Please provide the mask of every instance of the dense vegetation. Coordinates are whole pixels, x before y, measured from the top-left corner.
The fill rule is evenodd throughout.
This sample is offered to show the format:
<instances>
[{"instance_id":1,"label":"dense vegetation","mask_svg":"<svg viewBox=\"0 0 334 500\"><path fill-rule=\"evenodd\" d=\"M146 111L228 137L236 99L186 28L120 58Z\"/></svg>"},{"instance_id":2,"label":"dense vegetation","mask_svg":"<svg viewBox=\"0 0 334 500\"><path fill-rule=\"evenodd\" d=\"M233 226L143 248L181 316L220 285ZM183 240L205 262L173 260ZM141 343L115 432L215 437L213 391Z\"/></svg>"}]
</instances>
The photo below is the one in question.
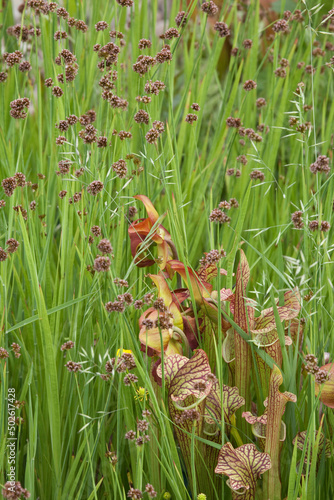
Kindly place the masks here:
<instances>
[{"instance_id":1,"label":"dense vegetation","mask_svg":"<svg viewBox=\"0 0 334 500\"><path fill-rule=\"evenodd\" d=\"M177 499L333 499L334 369L333 226L334 10L329 3L281 1L170 2L121 0L104 2L28 0L18 8L6 0L1 1L2 54L0 72L1 111L0 134L0 397L0 482L3 498L63 499L142 498ZM10 459L14 456L15 472L11 477Z\"/></svg>"}]
</instances>

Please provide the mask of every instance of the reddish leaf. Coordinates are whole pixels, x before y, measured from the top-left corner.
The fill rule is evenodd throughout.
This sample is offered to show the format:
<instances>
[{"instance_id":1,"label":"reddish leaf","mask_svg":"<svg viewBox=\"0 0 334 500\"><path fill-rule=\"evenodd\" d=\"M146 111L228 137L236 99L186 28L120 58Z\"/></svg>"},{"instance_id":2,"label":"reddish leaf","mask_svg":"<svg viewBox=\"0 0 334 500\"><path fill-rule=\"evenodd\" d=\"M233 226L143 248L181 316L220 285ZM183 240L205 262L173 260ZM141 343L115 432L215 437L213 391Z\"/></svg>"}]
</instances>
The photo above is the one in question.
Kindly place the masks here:
<instances>
[{"instance_id":1,"label":"reddish leaf","mask_svg":"<svg viewBox=\"0 0 334 500\"><path fill-rule=\"evenodd\" d=\"M166 382L167 387L169 388L172 380L177 373L182 367L186 363L190 360L186 357L178 354L173 355L169 356L164 359L164 374ZM162 368L161 363L157 368L157 374L161 379L162 375Z\"/></svg>"},{"instance_id":2,"label":"reddish leaf","mask_svg":"<svg viewBox=\"0 0 334 500\"><path fill-rule=\"evenodd\" d=\"M224 288L220 290L220 300L222 301L231 300L233 295L233 291L230 289L226 289Z\"/></svg>"},{"instance_id":3,"label":"reddish leaf","mask_svg":"<svg viewBox=\"0 0 334 500\"><path fill-rule=\"evenodd\" d=\"M221 419L221 408L223 407L224 414L224 418L227 423L231 423L231 418L239 407L244 406L245 400L239 395L239 391L237 387L231 387L223 384L222 397L222 406L221 403L221 394L218 382L215 383L212 389L206 400L206 418L207 422L212 423L213 421L213 417L219 422Z\"/></svg>"},{"instance_id":4,"label":"reddish leaf","mask_svg":"<svg viewBox=\"0 0 334 500\"><path fill-rule=\"evenodd\" d=\"M187 287L192 289L196 303L199 305L203 305L203 299L210 297L212 289L212 285L204 281L201 281L195 272L188 267L187 270L188 270L190 283L188 283L188 278L186 270L184 264L177 260L170 260L169 263L170 267L175 271L179 273L187 285Z\"/></svg>"},{"instance_id":5,"label":"reddish leaf","mask_svg":"<svg viewBox=\"0 0 334 500\"><path fill-rule=\"evenodd\" d=\"M250 500L255 498L255 488L256 482L259 476L271 468L271 462L269 454L260 452L256 449L255 445L251 444L243 445L236 449L233 448L232 444L228 442L221 449L219 453L218 462L215 472L219 474L223 474L229 476L229 485L233 491L237 492L238 490L243 489L247 494L246 498Z\"/></svg>"},{"instance_id":6,"label":"reddish leaf","mask_svg":"<svg viewBox=\"0 0 334 500\"><path fill-rule=\"evenodd\" d=\"M248 423L252 425L258 422L262 424L267 424L267 413L262 414L264 415L258 416L254 416L251 412L247 411L242 413L242 417L245 418Z\"/></svg>"},{"instance_id":7,"label":"reddish leaf","mask_svg":"<svg viewBox=\"0 0 334 500\"><path fill-rule=\"evenodd\" d=\"M143 195L135 195L134 198L139 200L142 201L146 209L148 216L149 219L151 223L151 227L154 225L159 218L159 215L151 201L147 196Z\"/></svg>"},{"instance_id":8,"label":"reddish leaf","mask_svg":"<svg viewBox=\"0 0 334 500\"><path fill-rule=\"evenodd\" d=\"M189 290L185 288L183 288L175 290L172 292L173 296L173 300L176 304L181 305L183 301L189 298L190 296Z\"/></svg>"},{"instance_id":9,"label":"reddish leaf","mask_svg":"<svg viewBox=\"0 0 334 500\"><path fill-rule=\"evenodd\" d=\"M139 219L131 224L128 230L131 243L131 252L137 266L140 267L145 267L150 266L157 262L161 270L165 269L168 261L172 256L172 251L170 247L172 243L171 237L169 233L161 224L157 225L157 221L159 220L159 215L149 198L143 195L137 195L133 197L143 202L148 214L148 218L144 219ZM148 248L153 241L158 247L158 259L156 260L148 257L146 254Z\"/></svg>"},{"instance_id":10,"label":"reddish leaf","mask_svg":"<svg viewBox=\"0 0 334 500\"><path fill-rule=\"evenodd\" d=\"M195 318L187 315L183 315L183 318L184 332L186 336L189 343L190 348L193 350L197 348L198 346L198 336L196 322Z\"/></svg>"},{"instance_id":11,"label":"reddish leaf","mask_svg":"<svg viewBox=\"0 0 334 500\"><path fill-rule=\"evenodd\" d=\"M197 272L197 275L200 281L209 282L215 278L218 274L217 266L214 262L210 264L206 264L200 267Z\"/></svg>"},{"instance_id":12,"label":"reddish leaf","mask_svg":"<svg viewBox=\"0 0 334 500\"><path fill-rule=\"evenodd\" d=\"M155 260L149 257L145 257L145 253L144 255L140 253L140 245L142 245L146 237L149 233L151 228L148 219L140 219L130 225L128 231L130 239L131 247L131 253L138 267L146 267L154 264ZM147 253L147 249L143 251Z\"/></svg>"},{"instance_id":13,"label":"reddish leaf","mask_svg":"<svg viewBox=\"0 0 334 500\"><path fill-rule=\"evenodd\" d=\"M180 402L184 400L189 396L193 396L198 399L203 399L208 395L212 387L212 379L207 377L211 374L211 370L206 353L203 350L199 349L195 351L194 356L183 365L178 371L171 382L170 389L170 397L175 402Z\"/></svg>"}]
</instances>

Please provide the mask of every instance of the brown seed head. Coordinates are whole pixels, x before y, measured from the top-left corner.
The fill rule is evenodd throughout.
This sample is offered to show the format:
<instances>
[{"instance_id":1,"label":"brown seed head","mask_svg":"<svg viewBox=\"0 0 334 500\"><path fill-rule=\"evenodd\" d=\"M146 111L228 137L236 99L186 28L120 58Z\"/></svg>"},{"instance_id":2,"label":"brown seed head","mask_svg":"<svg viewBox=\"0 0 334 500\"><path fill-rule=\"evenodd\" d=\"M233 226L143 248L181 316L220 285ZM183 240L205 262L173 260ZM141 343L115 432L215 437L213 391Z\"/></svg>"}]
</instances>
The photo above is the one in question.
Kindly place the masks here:
<instances>
[{"instance_id":1,"label":"brown seed head","mask_svg":"<svg viewBox=\"0 0 334 500\"><path fill-rule=\"evenodd\" d=\"M133 0L116 0L116 1L120 6L125 7L131 7L133 4Z\"/></svg>"},{"instance_id":2,"label":"brown seed head","mask_svg":"<svg viewBox=\"0 0 334 500\"><path fill-rule=\"evenodd\" d=\"M309 222L309 228L312 232L316 231L319 227L319 222L316 220L314 220Z\"/></svg>"},{"instance_id":3,"label":"brown seed head","mask_svg":"<svg viewBox=\"0 0 334 500\"><path fill-rule=\"evenodd\" d=\"M98 31L102 31L108 28L108 23L104 21L99 21L99 22L95 24L95 30Z\"/></svg>"},{"instance_id":4,"label":"brown seed head","mask_svg":"<svg viewBox=\"0 0 334 500\"><path fill-rule=\"evenodd\" d=\"M315 375L315 379L316 383L321 384L322 384L329 380L329 374L327 370L323 370L319 369Z\"/></svg>"},{"instance_id":5,"label":"brown seed head","mask_svg":"<svg viewBox=\"0 0 334 500\"><path fill-rule=\"evenodd\" d=\"M119 131L118 135L120 139L120 140L131 139L132 137L132 136L131 132L127 131L120 130L122 131Z\"/></svg>"},{"instance_id":6,"label":"brown seed head","mask_svg":"<svg viewBox=\"0 0 334 500\"><path fill-rule=\"evenodd\" d=\"M113 248L109 240L107 239L101 239L97 246L98 250L104 255L107 254L112 254L113 252Z\"/></svg>"},{"instance_id":7,"label":"brown seed head","mask_svg":"<svg viewBox=\"0 0 334 500\"><path fill-rule=\"evenodd\" d=\"M30 71L32 67L30 63L28 62L30 61L24 61L19 64L19 70L22 72L26 72Z\"/></svg>"},{"instance_id":8,"label":"brown seed head","mask_svg":"<svg viewBox=\"0 0 334 500\"><path fill-rule=\"evenodd\" d=\"M214 26L214 30L218 32L218 35L223 38L224 37L226 37L230 35L230 30L225 22L216 22Z\"/></svg>"},{"instance_id":9,"label":"brown seed head","mask_svg":"<svg viewBox=\"0 0 334 500\"><path fill-rule=\"evenodd\" d=\"M94 263L94 267L95 271L100 272L107 272L109 269L111 265L111 262L109 257L103 256L97 256L95 259Z\"/></svg>"},{"instance_id":10,"label":"brown seed head","mask_svg":"<svg viewBox=\"0 0 334 500\"><path fill-rule=\"evenodd\" d=\"M274 23L274 24L272 27L273 31L277 33L283 32L284 33L288 32L289 30L289 26L286 20L285 19L281 19Z\"/></svg>"},{"instance_id":11,"label":"brown seed head","mask_svg":"<svg viewBox=\"0 0 334 500\"><path fill-rule=\"evenodd\" d=\"M246 49L251 49L253 45L253 41L250 39L245 39L243 42L243 47Z\"/></svg>"},{"instance_id":12,"label":"brown seed head","mask_svg":"<svg viewBox=\"0 0 334 500\"><path fill-rule=\"evenodd\" d=\"M231 219L220 209L217 208L211 211L209 218L210 222L222 223L226 223L230 222Z\"/></svg>"},{"instance_id":13,"label":"brown seed head","mask_svg":"<svg viewBox=\"0 0 334 500\"><path fill-rule=\"evenodd\" d=\"M160 92L161 91L165 89L165 84L161 81L158 80L153 82L151 80L146 83L144 88L145 92L149 94L153 94L158 95Z\"/></svg>"},{"instance_id":14,"label":"brown seed head","mask_svg":"<svg viewBox=\"0 0 334 500\"><path fill-rule=\"evenodd\" d=\"M327 232L330 230L330 226L331 227L329 222L327 221L322 221L320 227L320 231Z\"/></svg>"},{"instance_id":15,"label":"brown seed head","mask_svg":"<svg viewBox=\"0 0 334 500\"><path fill-rule=\"evenodd\" d=\"M52 95L53 95L58 98L62 96L63 94L63 90L58 86L54 86L52 90Z\"/></svg>"},{"instance_id":16,"label":"brown seed head","mask_svg":"<svg viewBox=\"0 0 334 500\"><path fill-rule=\"evenodd\" d=\"M61 346L61 350L63 351L72 349L74 346L74 342L72 341L68 341L66 342Z\"/></svg>"},{"instance_id":17,"label":"brown seed head","mask_svg":"<svg viewBox=\"0 0 334 500\"><path fill-rule=\"evenodd\" d=\"M248 80L244 83L243 88L244 90L249 91L255 89L257 87L257 83L255 81L251 80Z\"/></svg>"},{"instance_id":18,"label":"brown seed head","mask_svg":"<svg viewBox=\"0 0 334 500\"><path fill-rule=\"evenodd\" d=\"M114 302L108 302L105 304L105 308L108 313L115 312L123 313L125 309L125 306L124 302L120 301L116 301Z\"/></svg>"},{"instance_id":19,"label":"brown seed head","mask_svg":"<svg viewBox=\"0 0 334 500\"><path fill-rule=\"evenodd\" d=\"M66 190L63 190L59 192L58 196L62 199L66 196L67 192Z\"/></svg>"},{"instance_id":20,"label":"brown seed head","mask_svg":"<svg viewBox=\"0 0 334 500\"><path fill-rule=\"evenodd\" d=\"M330 159L324 155L319 155L316 161L310 165L310 171L315 174L319 172L324 172L324 173L328 174L330 170L330 164L329 166Z\"/></svg>"},{"instance_id":21,"label":"brown seed head","mask_svg":"<svg viewBox=\"0 0 334 500\"><path fill-rule=\"evenodd\" d=\"M133 383L139 382L138 381L138 377L135 375L131 373L129 373L124 377L123 382L125 386L130 386L132 382Z\"/></svg>"},{"instance_id":22,"label":"brown seed head","mask_svg":"<svg viewBox=\"0 0 334 500\"><path fill-rule=\"evenodd\" d=\"M3 188L5 194L9 197L13 194L15 189L17 186L17 182L15 177L12 177L4 179L3 180L1 184Z\"/></svg>"},{"instance_id":23,"label":"brown seed head","mask_svg":"<svg viewBox=\"0 0 334 500\"><path fill-rule=\"evenodd\" d=\"M296 211L291 215L291 219L295 228L299 229L303 228L304 224L302 219L303 213L302 211Z\"/></svg>"},{"instance_id":24,"label":"brown seed head","mask_svg":"<svg viewBox=\"0 0 334 500\"><path fill-rule=\"evenodd\" d=\"M144 110L140 110L134 115L134 119L136 123L141 123L148 124L149 122L149 114Z\"/></svg>"},{"instance_id":25,"label":"brown seed head","mask_svg":"<svg viewBox=\"0 0 334 500\"><path fill-rule=\"evenodd\" d=\"M176 28L170 27L172 28L167 29L167 30L160 38L166 39L170 40L171 39L180 37L180 34Z\"/></svg>"},{"instance_id":26,"label":"brown seed head","mask_svg":"<svg viewBox=\"0 0 334 500\"><path fill-rule=\"evenodd\" d=\"M82 20L76 20L75 23L75 28L79 31L83 32L83 33L87 32L88 28L88 27L84 21Z\"/></svg>"},{"instance_id":27,"label":"brown seed head","mask_svg":"<svg viewBox=\"0 0 334 500\"><path fill-rule=\"evenodd\" d=\"M150 498L153 498L157 497L157 493L154 488L150 483L147 483L145 487L145 492L147 492Z\"/></svg>"},{"instance_id":28,"label":"brown seed head","mask_svg":"<svg viewBox=\"0 0 334 500\"><path fill-rule=\"evenodd\" d=\"M253 170L250 174L250 178L253 180L257 180L264 181L265 177L264 173L262 171L258 170Z\"/></svg>"},{"instance_id":29,"label":"brown seed head","mask_svg":"<svg viewBox=\"0 0 334 500\"><path fill-rule=\"evenodd\" d=\"M281 67L277 68L274 72L274 73L276 77L285 78L287 74L285 68Z\"/></svg>"},{"instance_id":30,"label":"brown seed head","mask_svg":"<svg viewBox=\"0 0 334 500\"><path fill-rule=\"evenodd\" d=\"M96 225L94 226L92 226L91 231L94 236L97 237L101 236L102 232L100 227Z\"/></svg>"},{"instance_id":31,"label":"brown seed head","mask_svg":"<svg viewBox=\"0 0 334 500\"><path fill-rule=\"evenodd\" d=\"M108 143L107 142L107 137L103 136L99 136L101 137L98 137L96 141L98 149L99 148L103 148L107 147Z\"/></svg>"},{"instance_id":32,"label":"brown seed head","mask_svg":"<svg viewBox=\"0 0 334 500\"><path fill-rule=\"evenodd\" d=\"M27 98L21 98L15 100L10 103L10 109L11 107L10 114L11 116L16 119L25 119L27 115L27 112L25 108L28 108L30 104L30 100Z\"/></svg>"},{"instance_id":33,"label":"brown seed head","mask_svg":"<svg viewBox=\"0 0 334 500\"><path fill-rule=\"evenodd\" d=\"M227 126L233 128L237 128L241 127L242 123L240 118L227 117L226 122Z\"/></svg>"},{"instance_id":34,"label":"brown seed head","mask_svg":"<svg viewBox=\"0 0 334 500\"><path fill-rule=\"evenodd\" d=\"M159 132L159 134L163 133L165 129L164 128L164 123L161 121L153 121L153 128Z\"/></svg>"},{"instance_id":35,"label":"brown seed head","mask_svg":"<svg viewBox=\"0 0 334 500\"><path fill-rule=\"evenodd\" d=\"M113 163L111 167L118 177L121 179L125 178L128 172L127 165L125 161L126 160L121 159L114 163Z\"/></svg>"},{"instance_id":36,"label":"brown seed head","mask_svg":"<svg viewBox=\"0 0 334 500\"><path fill-rule=\"evenodd\" d=\"M6 241L7 248L7 252L10 253L15 253L19 245L19 242L13 238L11 238Z\"/></svg>"},{"instance_id":37,"label":"brown seed head","mask_svg":"<svg viewBox=\"0 0 334 500\"><path fill-rule=\"evenodd\" d=\"M198 116L192 113L188 113L190 114L187 114L185 120L186 122L191 124L191 125L198 120Z\"/></svg>"},{"instance_id":38,"label":"brown seed head","mask_svg":"<svg viewBox=\"0 0 334 500\"><path fill-rule=\"evenodd\" d=\"M51 87L53 86L53 82L52 78L47 78L44 82L45 86L47 87Z\"/></svg>"},{"instance_id":39,"label":"brown seed head","mask_svg":"<svg viewBox=\"0 0 334 500\"><path fill-rule=\"evenodd\" d=\"M160 50L162 51L158 52L155 58L156 62L160 63L161 64L168 61L172 60L172 53L168 44L167 44Z\"/></svg>"},{"instance_id":40,"label":"brown seed head","mask_svg":"<svg viewBox=\"0 0 334 500\"><path fill-rule=\"evenodd\" d=\"M193 109L195 111L200 111L200 107L198 103L194 103L191 105L191 109Z\"/></svg>"},{"instance_id":41,"label":"brown seed head","mask_svg":"<svg viewBox=\"0 0 334 500\"><path fill-rule=\"evenodd\" d=\"M56 139L56 145L63 145L66 141L66 137L64 136L58 136Z\"/></svg>"},{"instance_id":42,"label":"brown seed head","mask_svg":"<svg viewBox=\"0 0 334 500\"><path fill-rule=\"evenodd\" d=\"M150 40L146 39L141 39L139 42L138 46L140 50L145 50L143 49L150 48L152 46L152 42Z\"/></svg>"},{"instance_id":43,"label":"brown seed head","mask_svg":"<svg viewBox=\"0 0 334 500\"><path fill-rule=\"evenodd\" d=\"M156 64L156 59L150 56L139 55L137 59L136 63L133 64L133 70L141 76L145 76L143 75L148 72L150 68Z\"/></svg>"},{"instance_id":44,"label":"brown seed head","mask_svg":"<svg viewBox=\"0 0 334 500\"><path fill-rule=\"evenodd\" d=\"M8 256L6 251L1 247L0 248L0 262L2 262L6 260Z\"/></svg>"},{"instance_id":45,"label":"brown seed head","mask_svg":"<svg viewBox=\"0 0 334 500\"><path fill-rule=\"evenodd\" d=\"M18 481L9 481L4 484L4 488L2 490L2 495L4 499L17 500L21 499L23 497L22 496L27 499L31 496L30 492L22 487L20 482Z\"/></svg>"},{"instance_id":46,"label":"brown seed head","mask_svg":"<svg viewBox=\"0 0 334 500\"><path fill-rule=\"evenodd\" d=\"M179 27L183 28L187 23L188 16L185 11L180 11L177 15L175 19L175 24L176 22L177 27Z\"/></svg>"},{"instance_id":47,"label":"brown seed head","mask_svg":"<svg viewBox=\"0 0 334 500\"><path fill-rule=\"evenodd\" d=\"M260 99L259 97L256 101L256 106L259 108L266 106L266 104L267 104L265 99L261 97Z\"/></svg>"},{"instance_id":48,"label":"brown seed head","mask_svg":"<svg viewBox=\"0 0 334 500\"><path fill-rule=\"evenodd\" d=\"M201 10L209 16L207 17L213 17L217 14L219 9L218 8L216 4L212 1L208 1L210 2L204 2L201 6Z\"/></svg>"},{"instance_id":49,"label":"brown seed head","mask_svg":"<svg viewBox=\"0 0 334 500\"><path fill-rule=\"evenodd\" d=\"M153 144L155 144L160 135L158 131L153 128L151 128L147 133L145 136L146 139L148 143Z\"/></svg>"},{"instance_id":50,"label":"brown seed head","mask_svg":"<svg viewBox=\"0 0 334 500\"><path fill-rule=\"evenodd\" d=\"M77 372L82 370L82 365L78 363L72 361L68 361L65 366L69 372Z\"/></svg>"},{"instance_id":51,"label":"brown seed head","mask_svg":"<svg viewBox=\"0 0 334 500\"><path fill-rule=\"evenodd\" d=\"M104 186L104 185L101 181L97 180L94 180L96 181L91 182L87 188L87 192L94 196L95 196L103 190Z\"/></svg>"}]
</instances>

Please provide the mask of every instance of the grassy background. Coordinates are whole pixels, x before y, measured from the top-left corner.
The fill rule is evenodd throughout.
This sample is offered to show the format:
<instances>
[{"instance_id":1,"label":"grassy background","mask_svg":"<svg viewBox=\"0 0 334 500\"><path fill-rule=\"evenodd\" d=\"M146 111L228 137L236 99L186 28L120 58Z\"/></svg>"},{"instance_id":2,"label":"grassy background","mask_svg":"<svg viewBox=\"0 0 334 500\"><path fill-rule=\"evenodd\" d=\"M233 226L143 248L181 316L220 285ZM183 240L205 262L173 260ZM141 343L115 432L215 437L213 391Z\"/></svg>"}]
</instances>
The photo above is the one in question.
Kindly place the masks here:
<instances>
[{"instance_id":1,"label":"grassy background","mask_svg":"<svg viewBox=\"0 0 334 500\"><path fill-rule=\"evenodd\" d=\"M14 22L11 1L2 7L2 40L7 53L20 49L33 68L28 74L9 68L7 81L1 84L1 180L19 171L39 187L34 193L29 187L17 188L10 199L0 192L7 205L0 209L0 247L11 237L21 242L18 251L0 264L0 345L8 350L13 342L20 344L22 356L1 361L0 458L1 484L6 483L7 387L15 387L17 399L27 404L16 414L25 420L17 427L17 478L31 493L31 498L51 499L126 498L130 480L139 489L152 482L161 499L167 490L175 500L190 498L167 410L166 395L155 390L149 376L149 361L139 352L138 331L139 312L130 306L124 314L107 314L103 305L121 292L112 281L117 277L127 279L135 300L151 290L151 281L144 276L149 270L133 267L128 234L128 206L137 206L140 218L147 216L142 205L131 197L136 194L148 195L160 214L168 212L163 224L170 231L181 261L195 269L204 252L223 247L227 254L221 265L231 270L238 245L242 243L251 267L250 292L263 308L270 304L269 286L277 293L298 285L303 297L312 291L314 297L301 305L305 326L302 351L316 354L321 361L325 352L334 353L332 259L333 231L311 233L307 222L314 219L333 221L333 174L314 176L308 168L320 153L331 157L334 108L333 71L326 65L333 53L328 50L323 58L312 55L316 39L324 49L326 42L334 42L333 35L320 23L329 6L316 9L311 2L275 2L276 11L303 9L304 23L293 22L291 32L267 41L268 20L259 17L259 2L251 2L242 23L234 1L225 2L221 17L232 27L232 36L228 40L218 38L204 15L190 7L194 15L177 40L170 41L174 60L154 67L143 79L132 71L141 38L151 38L153 47L146 54L154 55L163 46L156 33L158 4L144 0L127 10L112 2L67 1L63 2L72 17L84 19L90 28L85 34L72 29L68 39L59 43L52 38L57 29L67 30L67 23L54 15L37 17L28 9L22 23L40 26L42 36L24 44L5 33ZM287 366L283 365L284 389L297 393L298 401L286 409L287 436L282 455L283 496L326 499L333 497L333 459L321 458L319 468L302 477L295 465L302 458L291 443L297 431L319 429L319 404L314 395L314 383L302 373L302 356L291 351ZM115 93L129 101L128 111L114 110L102 98L94 44L109 42L108 30L96 33L94 24L103 19L125 34L126 44L120 52ZM71 114L81 115L91 108L97 112L95 126L112 144L105 149L84 144L78 136L79 124L65 132L68 143L57 147L55 123ZM166 129L156 145L147 144L145 135L150 126L136 124L132 117L141 106L136 100L148 79L161 79L167 87L146 106L152 120L163 120ZM78 58L79 72L75 82L61 86L65 94L57 100L43 84L45 78L55 78L61 70L53 61L61 48L70 48ZM108 383L100 378L106 362L121 348L132 350L136 358L139 383L126 388L117 372ZM92 265L99 250L87 240L92 226L98 224L113 246L114 256L110 272L91 274L86 268ZM124 439L125 431L136 428L136 421L147 404L153 409L150 443L138 448ZM240 117L245 127L269 126L261 142L241 146L235 129L225 126L228 116ZM132 152L140 158L143 173L119 180L109 166ZM231 211L231 223L218 226L209 222L210 211L232 196L238 200L240 208ZM32 105L25 121L15 120L9 116L9 102L20 97L30 97ZM58 161L67 157L86 170L82 177L55 175ZM290 115L312 123L312 129L304 135L289 126ZM105 184L102 194L92 198L85 187L97 178ZM325 435L334 431L333 411L323 406ZM291 223L291 212L303 210L305 223L303 230L296 230ZM197 122L191 125L184 120L193 102L201 104ZM290 61L285 80L273 74L283 56ZM63 365L70 359L81 363L85 373L70 374ZM164 18L165 27L173 26L180 3L172 1L170 19ZM255 168L264 171L265 182L250 182L249 173ZM131 130L132 139L123 141L111 135L113 130ZM246 94L241 85L250 78L257 82L257 89ZM107 449L117 451L118 463L114 468L105 456ZM313 76L296 67L300 60L315 67ZM65 355L59 348L68 339L75 341L75 347ZM133 399L139 386L147 388L148 400ZM29 211L27 221L12 208L20 204ZM75 192L82 192L81 202L72 205L67 202ZM226 176L227 168L241 168L241 177ZM241 48L239 57L229 57L229 45ZM268 106L257 110L256 98L265 97ZM253 39L252 50L242 49L242 40ZM248 164L242 167L235 158L247 154ZM305 82L300 96L295 91L299 82ZM34 212L27 207L33 199L38 204ZM64 189L69 193L62 201L57 194ZM222 379L227 380L227 369L222 365ZM224 498L229 498L229 487L224 486ZM88 212L81 218L76 211ZM313 107L305 112L304 103Z\"/></svg>"}]
</instances>

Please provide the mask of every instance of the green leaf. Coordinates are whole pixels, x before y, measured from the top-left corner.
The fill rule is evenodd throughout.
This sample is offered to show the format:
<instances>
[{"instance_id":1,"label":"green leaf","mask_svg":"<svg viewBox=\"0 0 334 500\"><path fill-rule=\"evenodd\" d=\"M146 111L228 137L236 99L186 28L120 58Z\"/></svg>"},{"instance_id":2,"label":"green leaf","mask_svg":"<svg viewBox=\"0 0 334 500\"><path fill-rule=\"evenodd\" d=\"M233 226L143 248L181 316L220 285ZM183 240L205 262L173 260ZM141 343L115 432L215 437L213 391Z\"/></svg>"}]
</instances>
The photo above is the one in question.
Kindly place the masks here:
<instances>
[{"instance_id":1,"label":"green leaf","mask_svg":"<svg viewBox=\"0 0 334 500\"><path fill-rule=\"evenodd\" d=\"M92 296L92 292L88 294L84 295L75 299L69 301L65 303L50 309L46 310L46 313L48 316L66 308L70 307L75 304L81 302L86 299L87 299ZM35 315L22 321L17 323L13 326L6 330L6 334L17 329L22 328L25 326L41 319L39 315Z\"/></svg>"}]
</instances>

